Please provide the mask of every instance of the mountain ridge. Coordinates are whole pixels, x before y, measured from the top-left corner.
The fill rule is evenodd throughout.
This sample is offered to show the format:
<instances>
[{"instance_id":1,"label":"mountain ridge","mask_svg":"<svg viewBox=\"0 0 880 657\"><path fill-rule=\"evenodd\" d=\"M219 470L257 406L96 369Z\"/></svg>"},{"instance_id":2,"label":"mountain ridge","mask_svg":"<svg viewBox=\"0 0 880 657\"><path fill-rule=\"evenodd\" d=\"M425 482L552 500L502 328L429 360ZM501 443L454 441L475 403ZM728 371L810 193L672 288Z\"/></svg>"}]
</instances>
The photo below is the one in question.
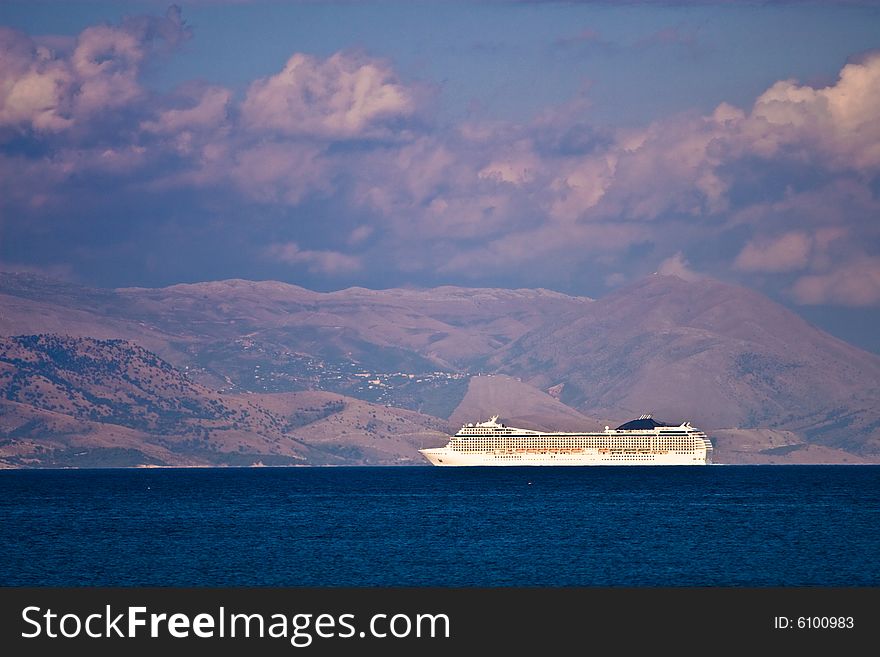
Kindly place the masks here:
<instances>
[{"instance_id":1,"label":"mountain ridge","mask_svg":"<svg viewBox=\"0 0 880 657\"><path fill-rule=\"evenodd\" d=\"M655 274L594 300L543 290L460 287L365 289L316 292L288 283L235 279L152 288L95 289L33 276L0 273L0 335L66 335L74 338L128 340L163 359L189 381L226 396L322 392L373 405L379 414L408 410L420 415L390 421L408 423L412 436L424 431L439 441L438 426L451 428L467 414L495 414L482 402L518 399L523 407L508 406L512 416L548 429L566 417L575 424L590 418L630 419L648 411L671 421L685 418L706 429L718 429L736 459L790 445L806 445L791 451L841 461L848 452L855 460L880 458L880 358L825 333L756 291L706 278L691 280ZM398 444L399 434L364 433L364 410L352 411L340 415L362 458L412 463L412 445ZM787 444L746 439L743 433L765 430L798 438ZM338 436L319 435L311 428L314 439L339 450ZM488 381L479 374L495 374L494 390L473 388ZM333 460L314 444L312 456ZM749 446L750 455L735 447L738 440ZM369 440L381 441L381 448L371 449Z\"/></svg>"},{"instance_id":2,"label":"mountain ridge","mask_svg":"<svg viewBox=\"0 0 880 657\"><path fill-rule=\"evenodd\" d=\"M638 413L647 407L661 415L697 418L707 428L768 426L773 428L807 430L812 416L840 415L839 408L860 407L861 416L848 424L867 427L864 446L870 453L878 449L876 402L880 388L880 357L861 350L819 330L781 306L751 290L711 280L694 283L671 277L656 275L599 299L576 321L546 325L503 348L489 360L502 373L515 374L535 387L545 388L564 381L563 401L588 414ZM846 426L821 439L839 447Z\"/></svg>"}]
</instances>

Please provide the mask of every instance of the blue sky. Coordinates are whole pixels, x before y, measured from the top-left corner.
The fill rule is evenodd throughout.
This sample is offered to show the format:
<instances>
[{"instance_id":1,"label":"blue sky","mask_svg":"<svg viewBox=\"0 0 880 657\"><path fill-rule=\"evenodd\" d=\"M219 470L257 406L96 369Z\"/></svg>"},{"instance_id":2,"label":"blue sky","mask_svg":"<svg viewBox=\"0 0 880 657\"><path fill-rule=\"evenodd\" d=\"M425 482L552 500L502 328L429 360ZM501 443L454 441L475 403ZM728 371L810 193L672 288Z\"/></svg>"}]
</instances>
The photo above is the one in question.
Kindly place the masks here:
<instances>
[{"instance_id":1,"label":"blue sky","mask_svg":"<svg viewBox=\"0 0 880 657\"><path fill-rule=\"evenodd\" d=\"M846 339L880 352L873 328L880 317L880 121L880 9L876 3L452 2L182 2L31 2L0 3L0 268L43 272L94 285L153 285L231 277L283 280L318 289L448 284L548 288L596 297L654 271L715 277L758 289Z\"/></svg>"}]
</instances>

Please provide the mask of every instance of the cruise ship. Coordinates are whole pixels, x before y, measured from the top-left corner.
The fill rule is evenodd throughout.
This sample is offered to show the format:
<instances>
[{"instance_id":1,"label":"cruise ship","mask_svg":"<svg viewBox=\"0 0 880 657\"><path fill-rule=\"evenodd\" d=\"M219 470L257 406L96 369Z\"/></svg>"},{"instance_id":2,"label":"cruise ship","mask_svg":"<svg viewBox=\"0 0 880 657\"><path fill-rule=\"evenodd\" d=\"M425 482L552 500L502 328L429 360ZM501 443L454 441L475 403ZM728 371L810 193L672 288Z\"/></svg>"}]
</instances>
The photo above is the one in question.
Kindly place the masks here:
<instances>
[{"instance_id":1,"label":"cruise ship","mask_svg":"<svg viewBox=\"0 0 880 657\"><path fill-rule=\"evenodd\" d=\"M466 424L452 437L445 447L419 450L431 464L439 466L567 466L606 465L705 465L710 463L713 447L705 433L686 422L676 426L660 422L648 414L612 429L606 426L604 431L575 433L539 431L510 427L498 422L498 415L485 422Z\"/></svg>"}]
</instances>

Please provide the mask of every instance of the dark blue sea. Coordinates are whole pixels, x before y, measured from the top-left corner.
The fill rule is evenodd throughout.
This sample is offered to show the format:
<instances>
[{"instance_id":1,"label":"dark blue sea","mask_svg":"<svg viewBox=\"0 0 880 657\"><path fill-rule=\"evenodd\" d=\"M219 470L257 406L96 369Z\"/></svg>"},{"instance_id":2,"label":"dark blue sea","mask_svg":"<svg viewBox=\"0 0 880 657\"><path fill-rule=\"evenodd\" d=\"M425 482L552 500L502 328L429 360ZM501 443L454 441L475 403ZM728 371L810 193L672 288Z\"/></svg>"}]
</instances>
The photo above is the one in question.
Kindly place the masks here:
<instances>
[{"instance_id":1,"label":"dark blue sea","mask_svg":"<svg viewBox=\"0 0 880 657\"><path fill-rule=\"evenodd\" d=\"M880 466L716 466L649 468L301 468L0 471L0 585L31 586L553 586L880 586Z\"/></svg>"}]
</instances>

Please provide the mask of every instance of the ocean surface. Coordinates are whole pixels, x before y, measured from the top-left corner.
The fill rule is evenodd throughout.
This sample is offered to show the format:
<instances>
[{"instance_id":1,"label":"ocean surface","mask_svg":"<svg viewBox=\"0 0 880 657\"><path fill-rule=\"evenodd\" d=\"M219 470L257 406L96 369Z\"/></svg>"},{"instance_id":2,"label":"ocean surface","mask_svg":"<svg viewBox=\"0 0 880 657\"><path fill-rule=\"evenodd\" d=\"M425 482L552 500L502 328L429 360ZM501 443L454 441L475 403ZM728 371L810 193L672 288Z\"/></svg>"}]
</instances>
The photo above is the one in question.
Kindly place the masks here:
<instances>
[{"instance_id":1,"label":"ocean surface","mask_svg":"<svg viewBox=\"0 0 880 657\"><path fill-rule=\"evenodd\" d=\"M35 586L652 586L880 586L880 466L715 466L711 467L541 468L276 468L0 471L0 585Z\"/></svg>"}]
</instances>

